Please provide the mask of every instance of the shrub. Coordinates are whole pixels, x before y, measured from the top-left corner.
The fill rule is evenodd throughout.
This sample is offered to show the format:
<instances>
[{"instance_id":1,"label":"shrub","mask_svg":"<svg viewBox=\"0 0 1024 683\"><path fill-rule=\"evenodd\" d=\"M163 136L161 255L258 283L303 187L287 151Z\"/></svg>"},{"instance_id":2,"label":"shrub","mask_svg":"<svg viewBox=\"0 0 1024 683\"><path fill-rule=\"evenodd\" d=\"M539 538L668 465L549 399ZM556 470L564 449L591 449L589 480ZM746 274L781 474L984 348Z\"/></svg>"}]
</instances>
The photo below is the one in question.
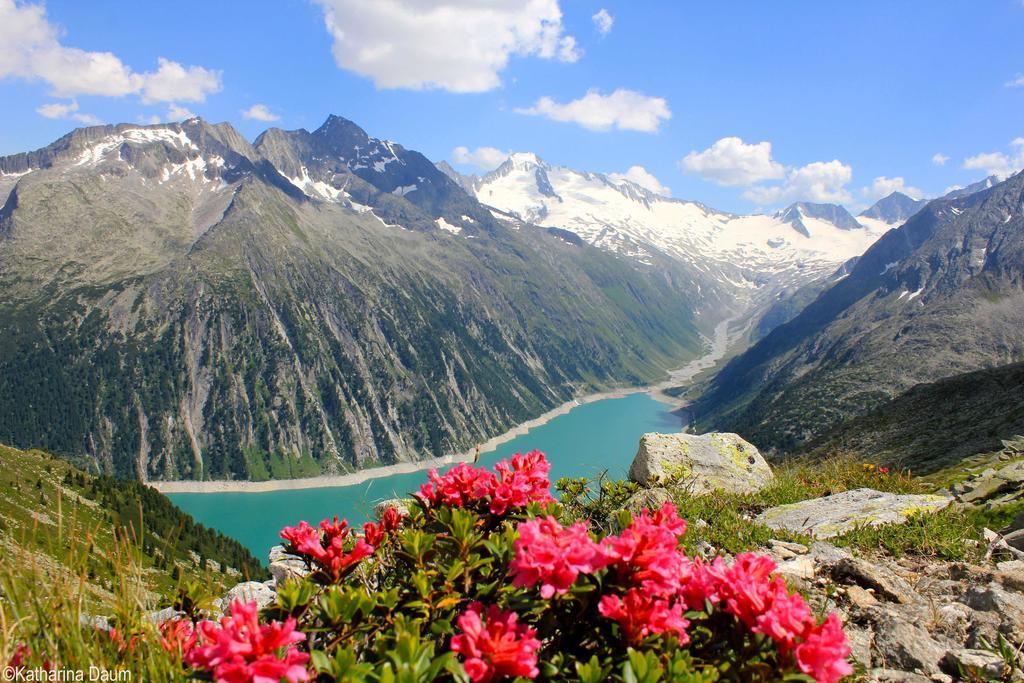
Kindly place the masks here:
<instances>
[{"instance_id":1,"label":"shrub","mask_svg":"<svg viewBox=\"0 0 1024 683\"><path fill-rule=\"evenodd\" d=\"M742 552L732 560L691 558L680 549L687 525L670 502L657 510L617 515L616 533L593 534L587 521L573 518L550 496L547 459L535 451L498 464L494 472L461 464L442 475L433 470L406 512L391 507L357 533L342 520L324 520L317 528L303 522L280 532L291 550L306 559L311 574L278 587L277 599L257 617L254 604L235 603L219 624L203 620L200 609L185 609L188 618L163 624L161 643L185 671L217 681L288 680L391 682L537 680L554 681L742 681L797 680L836 681L850 673L849 649L838 618L833 613L819 623L800 594L791 593L768 557Z\"/></svg>"}]
</instances>

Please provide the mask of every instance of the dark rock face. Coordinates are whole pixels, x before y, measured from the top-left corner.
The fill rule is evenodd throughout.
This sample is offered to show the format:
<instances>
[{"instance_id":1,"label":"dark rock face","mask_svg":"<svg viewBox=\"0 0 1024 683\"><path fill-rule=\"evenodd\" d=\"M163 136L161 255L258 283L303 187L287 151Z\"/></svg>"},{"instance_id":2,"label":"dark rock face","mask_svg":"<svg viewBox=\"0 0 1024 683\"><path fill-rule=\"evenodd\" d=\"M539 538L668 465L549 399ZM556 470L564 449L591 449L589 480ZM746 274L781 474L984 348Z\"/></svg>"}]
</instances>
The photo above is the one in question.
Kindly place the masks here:
<instances>
[{"instance_id":1,"label":"dark rock face","mask_svg":"<svg viewBox=\"0 0 1024 683\"><path fill-rule=\"evenodd\" d=\"M881 199L859 215L876 219L892 224L903 223L927 204L927 200L916 200L900 192L894 192Z\"/></svg>"},{"instance_id":2,"label":"dark rock face","mask_svg":"<svg viewBox=\"0 0 1024 683\"><path fill-rule=\"evenodd\" d=\"M41 151L0 159L0 168L29 170L16 177L0 218L0 414L0 441L89 457L104 471L145 479L294 477L339 471L459 451L594 386L651 380L699 347L688 291L653 268L627 263L582 244L570 244L533 226L500 222L420 154L372 137L347 120L333 116L315 132L270 130L251 145L227 124L211 125L198 119L164 126L106 126L76 131Z\"/></svg>"},{"instance_id":3,"label":"dark rock face","mask_svg":"<svg viewBox=\"0 0 1024 683\"><path fill-rule=\"evenodd\" d=\"M809 237L811 233L803 218L813 218L829 222L841 229L850 230L863 228L856 220L843 206L835 204L825 204L805 202L799 202L791 205L779 213L780 219L793 225L794 229Z\"/></svg>"},{"instance_id":4,"label":"dark rock face","mask_svg":"<svg viewBox=\"0 0 1024 683\"><path fill-rule=\"evenodd\" d=\"M1024 175L1020 174L992 188L966 197L933 201L900 227L887 233L858 260L849 275L823 292L794 319L776 329L724 368L697 406L700 428L739 432L761 448L789 451L849 418L867 412L917 384L979 369L1011 363L1024 356Z\"/></svg>"}]
</instances>

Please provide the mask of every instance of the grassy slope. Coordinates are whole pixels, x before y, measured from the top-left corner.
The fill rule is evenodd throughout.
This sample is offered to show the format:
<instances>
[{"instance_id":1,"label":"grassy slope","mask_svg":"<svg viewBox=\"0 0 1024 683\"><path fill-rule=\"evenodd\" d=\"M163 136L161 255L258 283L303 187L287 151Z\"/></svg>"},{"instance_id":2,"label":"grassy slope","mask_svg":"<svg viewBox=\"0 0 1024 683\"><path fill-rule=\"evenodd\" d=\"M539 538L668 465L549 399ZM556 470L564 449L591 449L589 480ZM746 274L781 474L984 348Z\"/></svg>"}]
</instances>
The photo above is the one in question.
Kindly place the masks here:
<instances>
[{"instance_id":1,"label":"grassy slope","mask_svg":"<svg viewBox=\"0 0 1024 683\"><path fill-rule=\"evenodd\" d=\"M933 383L919 385L867 414L844 423L837 429L808 445L805 450L811 458L822 458L837 453L849 453L861 459L910 467L916 473L927 474L955 465L967 457L998 449L1002 440L1024 432L1024 362L959 375Z\"/></svg>"},{"instance_id":2,"label":"grassy slope","mask_svg":"<svg viewBox=\"0 0 1024 683\"><path fill-rule=\"evenodd\" d=\"M26 451L0 446L0 542L5 558L14 558L9 567L82 581L84 600L91 605L112 603L121 577L120 564L130 561L140 566L141 594L155 605L159 598L172 592L179 580L200 579L212 586L230 586L242 580L243 571L259 577L263 571L258 561L236 542L197 524L156 491L137 483L117 481L88 475L59 458L38 450ZM146 530L141 538L134 533L141 517ZM196 558L209 558L201 570Z\"/></svg>"}]
</instances>

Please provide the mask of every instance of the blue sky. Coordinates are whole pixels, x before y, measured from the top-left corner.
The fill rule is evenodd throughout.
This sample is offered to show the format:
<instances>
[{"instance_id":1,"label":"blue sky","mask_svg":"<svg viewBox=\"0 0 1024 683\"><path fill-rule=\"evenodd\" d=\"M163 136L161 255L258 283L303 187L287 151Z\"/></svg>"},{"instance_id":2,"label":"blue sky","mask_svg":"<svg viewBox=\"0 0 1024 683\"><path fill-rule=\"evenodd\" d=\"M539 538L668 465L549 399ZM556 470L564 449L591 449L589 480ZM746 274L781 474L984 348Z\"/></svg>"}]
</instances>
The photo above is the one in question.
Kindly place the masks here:
<instances>
[{"instance_id":1,"label":"blue sky","mask_svg":"<svg viewBox=\"0 0 1024 683\"><path fill-rule=\"evenodd\" d=\"M230 121L251 139L268 126L316 128L330 112L352 119L376 136L392 139L436 159L493 162L508 150L533 151L550 162L587 170L630 174L655 188L651 175L675 196L742 213L798 200L837 200L857 209L882 193L902 186L930 197L996 172L1004 174L1024 164L1024 3L1020 0L715 3L591 0L255 0L239 3L180 0L170 3L48 0L0 0L0 155L42 147L83 122L133 122L198 115L212 121ZM259 103L277 120L247 119L242 113ZM463 172L481 170L463 162Z\"/></svg>"}]
</instances>

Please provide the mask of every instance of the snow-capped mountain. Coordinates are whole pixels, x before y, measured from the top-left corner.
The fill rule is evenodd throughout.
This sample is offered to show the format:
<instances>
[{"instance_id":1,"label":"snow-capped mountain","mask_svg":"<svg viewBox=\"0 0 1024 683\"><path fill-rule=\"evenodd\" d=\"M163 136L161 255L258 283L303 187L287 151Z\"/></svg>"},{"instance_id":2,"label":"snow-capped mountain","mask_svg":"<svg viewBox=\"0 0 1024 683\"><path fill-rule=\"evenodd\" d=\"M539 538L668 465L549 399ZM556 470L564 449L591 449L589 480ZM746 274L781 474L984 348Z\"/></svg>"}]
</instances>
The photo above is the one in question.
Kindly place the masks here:
<instances>
[{"instance_id":1,"label":"snow-capped mountain","mask_svg":"<svg viewBox=\"0 0 1024 683\"><path fill-rule=\"evenodd\" d=\"M530 153L514 153L496 170L481 177L458 176L447 164L440 168L483 203L522 221L573 232L593 245L649 263L663 255L693 267L726 291L741 310L783 288L817 280L833 272L841 264L862 252L891 226L879 223L863 227L840 205L795 204L774 215L738 215L719 211L697 202L674 199L655 194L630 181L549 164Z\"/></svg>"},{"instance_id":2,"label":"snow-capped mountain","mask_svg":"<svg viewBox=\"0 0 1024 683\"><path fill-rule=\"evenodd\" d=\"M895 225L901 224L919 211L927 203L927 199L915 199L905 194L898 192L894 192L879 200L873 205L864 211L857 218L864 223L864 219L881 221L886 224Z\"/></svg>"}]
</instances>

